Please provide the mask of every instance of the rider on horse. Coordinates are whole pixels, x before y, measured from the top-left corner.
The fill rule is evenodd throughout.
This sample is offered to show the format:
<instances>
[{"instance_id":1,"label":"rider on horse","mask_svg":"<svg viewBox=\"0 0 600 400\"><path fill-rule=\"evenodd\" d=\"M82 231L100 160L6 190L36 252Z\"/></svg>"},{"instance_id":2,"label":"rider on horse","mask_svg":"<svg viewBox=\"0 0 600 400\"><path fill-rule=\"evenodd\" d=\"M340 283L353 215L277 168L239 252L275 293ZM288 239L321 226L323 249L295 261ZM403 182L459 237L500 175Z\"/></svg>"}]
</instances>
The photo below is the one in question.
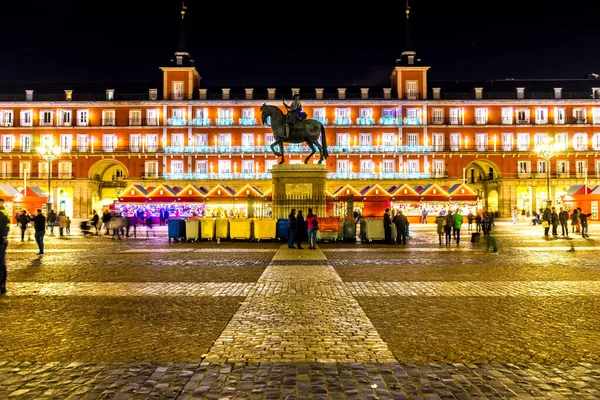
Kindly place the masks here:
<instances>
[{"instance_id":1,"label":"rider on horse","mask_svg":"<svg viewBox=\"0 0 600 400\"><path fill-rule=\"evenodd\" d=\"M294 126L295 123L306 119L307 115L302 109L300 99L298 94L294 94L292 98L293 100L289 107L283 100L283 104L288 112L286 113L285 128L286 138L289 138L290 126Z\"/></svg>"}]
</instances>

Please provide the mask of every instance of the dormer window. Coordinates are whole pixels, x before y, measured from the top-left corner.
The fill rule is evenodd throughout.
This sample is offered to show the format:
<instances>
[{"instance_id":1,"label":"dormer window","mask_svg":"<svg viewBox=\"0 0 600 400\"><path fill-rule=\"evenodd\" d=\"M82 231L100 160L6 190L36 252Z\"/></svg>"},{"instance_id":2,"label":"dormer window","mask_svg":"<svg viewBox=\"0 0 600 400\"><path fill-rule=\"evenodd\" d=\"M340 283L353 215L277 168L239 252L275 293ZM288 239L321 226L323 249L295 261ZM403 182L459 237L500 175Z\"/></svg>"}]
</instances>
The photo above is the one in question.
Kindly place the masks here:
<instances>
[{"instance_id":1,"label":"dormer window","mask_svg":"<svg viewBox=\"0 0 600 400\"><path fill-rule=\"evenodd\" d=\"M357 120L357 124L360 125L373 125L374 123L373 114L373 110L370 108L362 108L360 109L359 110L359 116Z\"/></svg>"}]
</instances>

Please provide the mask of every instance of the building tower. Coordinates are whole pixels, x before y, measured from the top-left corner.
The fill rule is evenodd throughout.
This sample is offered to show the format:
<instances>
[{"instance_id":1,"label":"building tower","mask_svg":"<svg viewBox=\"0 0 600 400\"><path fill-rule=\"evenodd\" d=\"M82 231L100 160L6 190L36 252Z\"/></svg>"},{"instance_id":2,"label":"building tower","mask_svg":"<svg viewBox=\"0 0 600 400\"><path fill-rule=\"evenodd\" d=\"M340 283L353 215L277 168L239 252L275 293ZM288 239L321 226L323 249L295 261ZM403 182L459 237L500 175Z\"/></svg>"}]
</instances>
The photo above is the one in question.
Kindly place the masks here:
<instances>
[{"instance_id":1,"label":"building tower","mask_svg":"<svg viewBox=\"0 0 600 400\"><path fill-rule=\"evenodd\" d=\"M417 58L412 41L410 29L410 8L408 0L406 0L405 12L406 16L405 29L405 46L404 50L396 61L396 66L390 78L391 80L392 89L396 94L398 99L412 100L427 99L427 71L430 67L421 65L421 60Z\"/></svg>"},{"instance_id":2,"label":"building tower","mask_svg":"<svg viewBox=\"0 0 600 400\"><path fill-rule=\"evenodd\" d=\"M189 100L193 99L193 95L199 87L201 78L194 65L194 61L187 50L185 35L185 16L187 8L182 0L181 11L180 35L174 59L171 59L171 65L167 67L161 67L163 74L163 100Z\"/></svg>"}]
</instances>

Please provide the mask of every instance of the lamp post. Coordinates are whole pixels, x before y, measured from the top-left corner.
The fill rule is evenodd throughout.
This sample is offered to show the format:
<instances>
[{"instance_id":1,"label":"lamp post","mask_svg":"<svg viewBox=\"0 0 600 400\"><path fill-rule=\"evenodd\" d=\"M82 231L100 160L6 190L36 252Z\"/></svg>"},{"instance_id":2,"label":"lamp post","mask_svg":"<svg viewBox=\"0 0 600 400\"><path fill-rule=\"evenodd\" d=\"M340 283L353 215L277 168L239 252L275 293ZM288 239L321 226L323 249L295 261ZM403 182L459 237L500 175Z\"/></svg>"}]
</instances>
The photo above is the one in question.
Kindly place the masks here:
<instances>
[{"instance_id":1,"label":"lamp post","mask_svg":"<svg viewBox=\"0 0 600 400\"><path fill-rule=\"evenodd\" d=\"M48 162L48 191L47 206L46 215L50 215L49 214L52 208L51 191L51 167L53 161L59 158L60 154L60 147L56 146L47 145L38 147L37 150L41 158Z\"/></svg>"},{"instance_id":2,"label":"lamp post","mask_svg":"<svg viewBox=\"0 0 600 400\"><path fill-rule=\"evenodd\" d=\"M547 173L546 176L547 202L547 206L552 206L552 201L550 193L550 160L557 155L556 147L551 138L546 138L546 140L538 146L537 151L539 157L543 158L546 162Z\"/></svg>"}]
</instances>

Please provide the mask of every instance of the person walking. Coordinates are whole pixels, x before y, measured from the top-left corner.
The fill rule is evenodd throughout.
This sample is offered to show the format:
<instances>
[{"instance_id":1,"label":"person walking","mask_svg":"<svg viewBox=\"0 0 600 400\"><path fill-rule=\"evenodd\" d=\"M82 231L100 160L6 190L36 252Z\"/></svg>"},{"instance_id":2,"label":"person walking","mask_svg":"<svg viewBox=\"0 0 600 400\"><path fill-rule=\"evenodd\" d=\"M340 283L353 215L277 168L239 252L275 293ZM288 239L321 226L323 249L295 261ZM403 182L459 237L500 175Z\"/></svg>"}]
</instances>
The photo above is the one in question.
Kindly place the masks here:
<instances>
[{"instance_id":1,"label":"person walking","mask_svg":"<svg viewBox=\"0 0 600 400\"><path fill-rule=\"evenodd\" d=\"M3 295L7 292L6 287L7 276L6 253L8 243L7 239L10 227L10 222L6 211L3 205L0 205L0 295Z\"/></svg>"},{"instance_id":2,"label":"person walking","mask_svg":"<svg viewBox=\"0 0 600 400\"><path fill-rule=\"evenodd\" d=\"M96 211L97 210L93 210L93 216L91 222L95 229L95 235L97 236L99 235L98 230L99 220L99 216Z\"/></svg>"},{"instance_id":3,"label":"person walking","mask_svg":"<svg viewBox=\"0 0 600 400\"><path fill-rule=\"evenodd\" d=\"M22 211L17 220L17 222L21 229L21 242L24 242L24 238L27 227L29 222L29 218L27 214L26 210L22 210Z\"/></svg>"},{"instance_id":4,"label":"person walking","mask_svg":"<svg viewBox=\"0 0 600 400\"><path fill-rule=\"evenodd\" d=\"M34 222L35 238L39 251L37 255L40 256L44 255L44 241L43 243L45 232L46 226L46 217L42 213L42 209L37 209L37 215L32 218L33 222Z\"/></svg>"},{"instance_id":5,"label":"person walking","mask_svg":"<svg viewBox=\"0 0 600 400\"><path fill-rule=\"evenodd\" d=\"M303 216L302 210L299 210L296 219L296 238L297 248L300 249L304 249L301 246L302 241L303 241L307 234L306 222Z\"/></svg>"},{"instance_id":6,"label":"person walking","mask_svg":"<svg viewBox=\"0 0 600 400\"><path fill-rule=\"evenodd\" d=\"M50 229L50 236L54 236L54 227L57 221L57 215L54 210L51 210L49 214L48 215L48 226Z\"/></svg>"},{"instance_id":7,"label":"person walking","mask_svg":"<svg viewBox=\"0 0 600 400\"><path fill-rule=\"evenodd\" d=\"M568 224L569 216L568 212L561 207L558 215L561 228L562 231L561 236L569 236L568 233Z\"/></svg>"},{"instance_id":8,"label":"person walking","mask_svg":"<svg viewBox=\"0 0 600 400\"><path fill-rule=\"evenodd\" d=\"M461 213L460 213L458 209L453 215L453 227L454 237L456 241L457 245L461 244L460 243L460 235L461 227L463 223L463 217Z\"/></svg>"},{"instance_id":9,"label":"person walking","mask_svg":"<svg viewBox=\"0 0 600 400\"><path fill-rule=\"evenodd\" d=\"M397 244L401 244L406 245L406 227L408 224L408 220L401 209L398 214L396 214L393 221L395 225L397 233Z\"/></svg>"},{"instance_id":10,"label":"person walking","mask_svg":"<svg viewBox=\"0 0 600 400\"><path fill-rule=\"evenodd\" d=\"M288 217L288 248L295 248L294 244L294 240L296 229L296 214L295 216L296 211L293 207Z\"/></svg>"},{"instance_id":11,"label":"person walking","mask_svg":"<svg viewBox=\"0 0 600 400\"><path fill-rule=\"evenodd\" d=\"M475 218L474 214L473 214L472 210L468 213L467 217L468 223L468 231L470 232L472 229L472 225Z\"/></svg>"},{"instance_id":12,"label":"person walking","mask_svg":"<svg viewBox=\"0 0 600 400\"><path fill-rule=\"evenodd\" d=\"M516 224L517 220L518 212L517 207L514 207L512 211L512 216L513 224Z\"/></svg>"},{"instance_id":13,"label":"person walking","mask_svg":"<svg viewBox=\"0 0 600 400\"><path fill-rule=\"evenodd\" d=\"M443 216L441 211L436 218L435 222L437 226L437 232L439 241L439 245L442 245L442 236L444 232L444 228L445 224L444 223L446 220L444 214Z\"/></svg>"},{"instance_id":14,"label":"person walking","mask_svg":"<svg viewBox=\"0 0 600 400\"><path fill-rule=\"evenodd\" d=\"M307 216L306 221L308 236L309 249L316 250L317 232L319 228L318 225L318 220L317 216L313 213L312 208L308 208Z\"/></svg>"},{"instance_id":15,"label":"person walking","mask_svg":"<svg viewBox=\"0 0 600 400\"><path fill-rule=\"evenodd\" d=\"M576 209L572 212L571 217L572 233L580 233L579 222L580 221L578 213L578 209Z\"/></svg>"},{"instance_id":16,"label":"person walking","mask_svg":"<svg viewBox=\"0 0 600 400\"><path fill-rule=\"evenodd\" d=\"M444 218L445 218L445 224L443 224L445 235L445 245L448 246L451 244L451 235L453 223L453 215L451 211L449 210L447 214Z\"/></svg>"},{"instance_id":17,"label":"person walking","mask_svg":"<svg viewBox=\"0 0 600 400\"><path fill-rule=\"evenodd\" d=\"M558 231L557 231L559 223L559 217L556 211L555 207L552 207L551 215L552 233L553 236L558 236Z\"/></svg>"}]
</instances>

